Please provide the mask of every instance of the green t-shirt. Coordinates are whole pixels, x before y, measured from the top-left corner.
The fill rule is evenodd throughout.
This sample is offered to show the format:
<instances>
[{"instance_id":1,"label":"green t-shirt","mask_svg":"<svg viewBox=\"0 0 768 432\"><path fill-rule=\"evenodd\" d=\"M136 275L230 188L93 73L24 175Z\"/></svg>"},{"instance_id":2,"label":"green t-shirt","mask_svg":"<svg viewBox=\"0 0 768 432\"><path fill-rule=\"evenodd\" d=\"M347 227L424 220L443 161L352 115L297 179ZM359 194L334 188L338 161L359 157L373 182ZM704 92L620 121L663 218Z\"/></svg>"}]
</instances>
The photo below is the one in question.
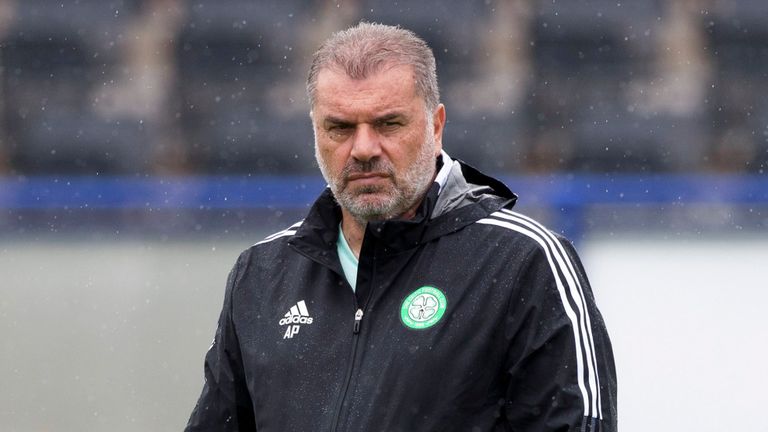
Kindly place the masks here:
<instances>
[{"instance_id":1,"label":"green t-shirt","mask_svg":"<svg viewBox=\"0 0 768 432\"><path fill-rule=\"evenodd\" d=\"M352 288L355 292L359 261L358 260L349 246L344 236L340 224L339 229L339 233L337 241L337 251L343 271L347 280Z\"/></svg>"}]
</instances>

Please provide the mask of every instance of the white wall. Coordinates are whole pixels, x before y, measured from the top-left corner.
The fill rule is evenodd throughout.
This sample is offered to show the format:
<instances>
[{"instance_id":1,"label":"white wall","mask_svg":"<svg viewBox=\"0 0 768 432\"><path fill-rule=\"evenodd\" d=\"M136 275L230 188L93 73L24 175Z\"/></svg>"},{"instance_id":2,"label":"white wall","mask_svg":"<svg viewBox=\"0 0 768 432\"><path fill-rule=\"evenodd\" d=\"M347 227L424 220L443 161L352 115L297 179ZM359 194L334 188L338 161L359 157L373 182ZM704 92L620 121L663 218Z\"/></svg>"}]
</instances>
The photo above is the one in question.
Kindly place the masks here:
<instances>
[{"instance_id":1,"label":"white wall","mask_svg":"<svg viewBox=\"0 0 768 432\"><path fill-rule=\"evenodd\" d=\"M247 243L163 242L133 240L111 243L57 242L20 242L0 244L0 431L181 431L201 388L203 356L213 335L228 270ZM768 238L732 240L641 238L592 239L578 245L609 328L618 362L620 423L622 432L659 431L768 431L759 414L768 403L765 361L768 319L763 311L768 299L765 271L768 266Z\"/></svg>"},{"instance_id":2,"label":"white wall","mask_svg":"<svg viewBox=\"0 0 768 432\"><path fill-rule=\"evenodd\" d=\"M202 387L203 356L213 337L227 274L243 245L235 244L169 243L129 241L114 243L19 243L2 245L0 252L0 325L3 341L0 349L0 431L181 431Z\"/></svg>"},{"instance_id":3,"label":"white wall","mask_svg":"<svg viewBox=\"0 0 768 432\"><path fill-rule=\"evenodd\" d=\"M694 431L698 432L739 431L761 432L768 430L762 411L768 404L768 375L766 368L768 349L768 282L765 275L768 268L768 237L725 239L666 238L645 236L593 240L582 245L582 256L612 338L617 363L620 425L623 432L658 431Z\"/></svg>"}]
</instances>

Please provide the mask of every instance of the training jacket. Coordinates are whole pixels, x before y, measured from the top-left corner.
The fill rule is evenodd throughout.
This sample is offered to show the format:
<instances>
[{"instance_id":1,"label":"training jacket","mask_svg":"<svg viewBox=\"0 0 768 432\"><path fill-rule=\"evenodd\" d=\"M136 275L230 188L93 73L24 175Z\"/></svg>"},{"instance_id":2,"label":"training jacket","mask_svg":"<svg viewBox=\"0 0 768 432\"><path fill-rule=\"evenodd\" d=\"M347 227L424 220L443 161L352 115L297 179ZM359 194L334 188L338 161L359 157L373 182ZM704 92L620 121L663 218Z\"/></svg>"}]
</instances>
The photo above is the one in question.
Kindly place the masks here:
<instances>
[{"instance_id":1,"label":"training jacket","mask_svg":"<svg viewBox=\"0 0 768 432\"><path fill-rule=\"evenodd\" d=\"M611 432L616 430L616 378L610 342L582 267L571 244L533 220L510 210L517 198L505 185L444 154L438 158L439 174L413 219L372 222L367 225L359 259L356 293L352 291L340 265L336 246L341 212L328 188L317 199L305 220L266 238L241 254L227 281L224 303L214 341L205 358L205 385L187 425L186 431L393 431L410 432L481 431L590 431Z\"/></svg>"}]
</instances>

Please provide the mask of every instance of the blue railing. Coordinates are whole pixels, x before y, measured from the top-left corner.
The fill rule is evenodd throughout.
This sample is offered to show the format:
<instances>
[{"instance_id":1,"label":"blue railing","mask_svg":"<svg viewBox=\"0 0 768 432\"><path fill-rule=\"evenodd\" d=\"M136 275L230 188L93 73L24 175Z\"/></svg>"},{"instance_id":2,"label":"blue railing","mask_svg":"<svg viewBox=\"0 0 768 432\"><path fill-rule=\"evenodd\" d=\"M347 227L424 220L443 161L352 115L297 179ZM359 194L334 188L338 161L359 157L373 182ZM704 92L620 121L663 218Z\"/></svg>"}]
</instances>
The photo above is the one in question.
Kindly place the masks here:
<instances>
[{"instance_id":1,"label":"blue railing","mask_svg":"<svg viewBox=\"0 0 768 432\"><path fill-rule=\"evenodd\" d=\"M319 176L295 177L261 176L119 177L84 176L80 177L0 177L0 209L14 210L100 209L301 209L310 205L326 184ZM589 175L559 174L542 176L502 176L502 180L521 196L522 206L536 206L551 209L560 216L559 225L573 234L579 233L583 211L590 206L602 204L672 205L677 204L726 204L768 206L768 175Z\"/></svg>"},{"instance_id":2,"label":"blue railing","mask_svg":"<svg viewBox=\"0 0 768 432\"><path fill-rule=\"evenodd\" d=\"M47 210L64 208L73 209L81 208L102 209L161 209L168 208L191 209L259 208L295 208L308 206L326 184L318 177L193 177L36 177L11 179L7 178L0 180L0 208L20 210Z\"/></svg>"},{"instance_id":3,"label":"blue railing","mask_svg":"<svg viewBox=\"0 0 768 432\"><path fill-rule=\"evenodd\" d=\"M260 176L234 177L201 176L185 177L87 177L38 177L0 178L0 209L98 208L105 209L134 208L300 208L309 205L326 184L316 176L298 177ZM522 195L526 202L549 207L576 207L598 204L636 203L645 204L672 203L768 203L768 176L748 175L561 175L542 176L502 176L502 180L514 191Z\"/></svg>"}]
</instances>

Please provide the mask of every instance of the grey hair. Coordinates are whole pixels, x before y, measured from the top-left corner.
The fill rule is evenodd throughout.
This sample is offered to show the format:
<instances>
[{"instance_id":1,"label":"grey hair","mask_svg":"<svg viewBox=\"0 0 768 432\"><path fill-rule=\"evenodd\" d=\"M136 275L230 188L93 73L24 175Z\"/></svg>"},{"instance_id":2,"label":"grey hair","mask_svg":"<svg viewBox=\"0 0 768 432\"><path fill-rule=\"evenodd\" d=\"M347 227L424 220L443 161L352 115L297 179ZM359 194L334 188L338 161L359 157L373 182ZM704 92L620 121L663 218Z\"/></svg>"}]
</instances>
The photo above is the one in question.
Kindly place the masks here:
<instances>
[{"instance_id":1,"label":"grey hair","mask_svg":"<svg viewBox=\"0 0 768 432\"><path fill-rule=\"evenodd\" d=\"M363 79L389 65L405 65L413 68L417 93L423 97L428 113L434 112L439 103L439 90L437 80L435 58L430 47L412 31L393 26L374 23L361 22L355 26L335 33L321 45L314 54L307 81L307 91L311 108L316 104L317 78L322 69L334 68L342 69L351 79Z\"/></svg>"}]
</instances>

